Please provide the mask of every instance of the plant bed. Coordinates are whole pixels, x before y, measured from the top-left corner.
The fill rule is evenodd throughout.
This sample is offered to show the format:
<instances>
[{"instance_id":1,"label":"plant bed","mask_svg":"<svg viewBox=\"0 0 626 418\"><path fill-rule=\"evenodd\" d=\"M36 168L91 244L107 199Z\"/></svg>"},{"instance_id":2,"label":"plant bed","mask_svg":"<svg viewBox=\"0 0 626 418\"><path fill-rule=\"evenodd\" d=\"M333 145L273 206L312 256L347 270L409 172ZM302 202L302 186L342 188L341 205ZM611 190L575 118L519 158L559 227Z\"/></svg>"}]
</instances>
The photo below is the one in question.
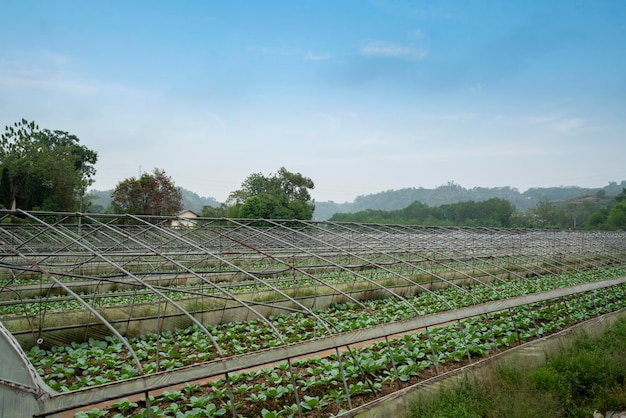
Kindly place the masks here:
<instances>
[{"instance_id":1,"label":"plant bed","mask_svg":"<svg viewBox=\"0 0 626 418\"><path fill-rule=\"evenodd\" d=\"M304 416L328 417L425 380L487 357L578 322L576 317L570 317L569 324L558 320L572 308L588 318L597 312L589 309L589 303L576 304L581 298L575 298L566 304L555 304L544 306L523 307L513 311L472 318L459 323L410 334L397 338L368 345L340 353L341 363L338 355L302 359L242 373L230 373L227 379L218 379L203 386L191 385L178 392L167 392L150 400L151 407L161 416L181 417L230 416L232 404L238 416L249 417L298 416L298 407ZM126 410L127 403L120 401L98 412L106 417L146 417L145 400ZM534 316L544 325L548 323L545 312L550 312L558 323L547 333L527 319ZM515 330L496 337L492 330L497 326L501 329Z\"/></svg>"},{"instance_id":2,"label":"plant bed","mask_svg":"<svg viewBox=\"0 0 626 418\"><path fill-rule=\"evenodd\" d=\"M294 398L298 392L299 407L309 415L328 416L335 413L332 405L347 407L347 397L353 405L428 377L452 367L456 367L527 340L548 334L590 317L621 308L626 302L624 286L512 309L501 313L471 319L445 327L430 329L429 333L416 333L377 343L341 355L345 384L340 371L327 365L338 363L337 355L299 361L271 367L263 379L265 386L272 380L281 381L271 389L272 399L290 399L282 386L291 384ZM50 386L61 392L125 379L138 374L128 356L124 356L120 341L110 339L56 348L49 352L34 347L29 353L32 362ZM225 355L236 355L309 338L318 338L326 332L314 319L304 314L272 316L272 323L280 331L283 342L259 321L224 324L208 327ZM193 327L176 332L153 334L130 341L141 360L145 373L168 370L205 361L219 361L218 354L203 332ZM496 293L493 286L477 285L472 288L473 299L460 288L443 289L437 294L451 306L444 306L435 295L424 293L411 301L423 314L467 305L506 296L507 291L536 290L571 285L586 280L597 280L594 275L569 273L565 275L525 279L525 287L511 282L501 282ZM368 301L364 306L342 304L318 313L332 323L337 332L350 331L388 321L395 321L415 314L404 302L395 300ZM247 411L266 404L257 383L233 386L241 380L256 382L255 372L233 373L221 384L232 391L236 408ZM271 413L287 415L294 402L280 400L283 409L267 409L266 415ZM220 398L221 403L209 399L215 406L214 414L226 407L230 414L230 401ZM622 274L619 269L597 271L600 277ZM172 406L192 415L193 405ZM333 392L317 395L324 387L330 387ZM68 376L70 368L74 368L74 378ZM201 390L214 390L212 384ZM331 371L322 372L327 366Z\"/></svg>"},{"instance_id":3,"label":"plant bed","mask_svg":"<svg viewBox=\"0 0 626 418\"><path fill-rule=\"evenodd\" d=\"M318 317L328 323L326 327L315 318L304 313L297 313L273 316L268 318L278 334L270 328L268 323L257 320L240 322L233 322L206 326L224 355L236 355L279 346L286 343L292 343L321 337L327 334L329 325L334 332L345 332L414 317L416 308L421 315L468 306L485 301L498 299L519 293L521 284L526 292L533 290L545 290L575 284L583 280L593 280L599 277L608 277L620 275L622 271L615 268L609 271L605 269L598 271L596 276L592 275L581 276L570 273L558 276L538 277L522 283L502 282L496 286L476 285L471 290L471 295L461 288L450 288L441 290L435 294L423 293L405 302L392 299L366 301L362 305L350 304L339 304L317 313ZM193 326L188 328L159 333L147 333L144 337L130 338L129 343L138 345L141 353L146 351L154 354L146 357L148 371L169 370L172 363L168 358L178 349L186 359L185 364L206 361L208 355L215 359L218 355L218 351L204 332ZM69 355L76 352L76 347L88 346L97 340L90 339L87 343L73 343L64 355ZM116 338L108 337L106 341L118 345ZM577 317L577 313L565 313L564 317ZM68 390L61 386L52 385L55 390ZM42 350L36 346L32 349L40 355ZM56 352L64 352L64 347L55 347ZM163 367L159 359L168 359ZM607 298L616 299L611 293L607 293ZM614 307L605 302L606 308ZM158 346L170 348L160 350ZM189 351L195 348L197 353ZM534 318L526 318L527 322ZM571 303L564 300L563 304Z\"/></svg>"},{"instance_id":4,"label":"plant bed","mask_svg":"<svg viewBox=\"0 0 626 418\"><path fill-rule=\"evenodd\" d=\"M364 281L341 284L343 279L337 279L336 288L342 290L348 298L329 287L321 286L307 286L306 282L298 281L296 287L290 288L295 282L285 282L284 292L308 308L323 309L335 303L350 302L349 297L359 301L371 299L387 299L390 295L389 290L408 298L425 293L427 289L462 288L471 285L471 293L460 290L468 299L491 300L501 298L497 290L503 282L510 282L508 293L516 292L518 288L525 287L527 292L537 291L537 281L523 276L504 280L493 276L456 279L445 282L440 281L412 286L405 278L402 286L397 285L398 279L394 279L395 286L390 286L383 292L377 282L389 284L389 279L375 279L369 282ZM28 342L28 337L18 337L23 334L32 334L33 327L41 332L52 331L61 324L66 328L75 322L77 327L96 326L100 324L77 300L70 297L52 297L32 300L27 305L20 300L12 302L0 302L0 317L7 328L17 336L25 347L30 347L34 342ZM161 325L167 330L172 330L190 321L178 310L155 294L148 291L130 292L120 291L85 295L85 300L101 311L106 319L113 322L130 323L148 322L151 316L172 319ZM188 286L161 289L165 294L204 322L215 324L224 320L209 320L212 315L233 320L245 320L251 316L249 310L234 301L216 298L217 292L208 285L202 287ZM273 290L257 291L237 294L240 299L255 306L259 303L271 304L275 309L259 306L259 311L266 316L301 308ZM623 271L623 267L617 265L570 273L571 277L586 276L586 281ZM556 275L546 275L540 288L545 289L551 286L567 286L569 282L563 282L559 277L567 277L566 272ZM123 328L123 332L136 336L144 330L156 331L155 327L135 325L131 328ZM479 288L492 292L488 299L476 294ZM68 318L67 314L70 310L76 311ZM266 292L272 299L263 299ZM138 330L135 334L130 334L131 329ZM483 283L489 286L476 286ZM550 284L551 279L557 284Z\"/></svg>"}]
</instances>

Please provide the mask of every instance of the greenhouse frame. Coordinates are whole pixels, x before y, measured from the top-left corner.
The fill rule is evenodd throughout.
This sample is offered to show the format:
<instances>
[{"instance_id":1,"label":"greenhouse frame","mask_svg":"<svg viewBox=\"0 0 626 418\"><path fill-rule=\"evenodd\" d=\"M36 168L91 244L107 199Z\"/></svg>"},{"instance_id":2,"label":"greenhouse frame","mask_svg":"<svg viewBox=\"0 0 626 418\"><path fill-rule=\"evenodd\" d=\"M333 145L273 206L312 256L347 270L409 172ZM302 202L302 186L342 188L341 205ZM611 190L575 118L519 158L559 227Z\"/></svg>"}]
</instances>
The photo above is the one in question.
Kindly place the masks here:
<instances>
[{"instance_id":1,"label":"greenhouse frame","mask_svg":"<svg viewBox=\"0 0 626 418\"><path fill-rule=\"evenodd\" d=\"M568 327L626 307L626 232L366 224L323 221L198 218L192 220L170 217L0 210L0 417L72 417L339 416L395 392Z\"/></svg>"}]
</instances>

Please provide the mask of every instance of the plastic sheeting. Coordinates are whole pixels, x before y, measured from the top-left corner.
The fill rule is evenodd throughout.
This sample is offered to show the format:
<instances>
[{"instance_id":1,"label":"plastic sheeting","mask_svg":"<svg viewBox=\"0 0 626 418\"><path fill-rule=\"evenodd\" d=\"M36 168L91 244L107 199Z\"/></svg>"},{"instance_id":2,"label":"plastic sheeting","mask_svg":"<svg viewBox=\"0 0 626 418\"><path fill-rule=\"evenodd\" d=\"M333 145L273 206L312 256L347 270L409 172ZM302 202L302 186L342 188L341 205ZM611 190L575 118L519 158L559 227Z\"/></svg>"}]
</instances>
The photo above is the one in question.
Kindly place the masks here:
<instances>
[{"instance_id":1,"label":"plastic sheeting","mask_svg":"<svg viewBox=\"0 0 626 418\"><path fill-rule=\"evenodd\" d=\"M0 418L23 418L31 416L42 410L39 400L43 400L48 398L45 388L37 376L36 372L11 335L0 322Z\"/></svg>"}]
</instances>

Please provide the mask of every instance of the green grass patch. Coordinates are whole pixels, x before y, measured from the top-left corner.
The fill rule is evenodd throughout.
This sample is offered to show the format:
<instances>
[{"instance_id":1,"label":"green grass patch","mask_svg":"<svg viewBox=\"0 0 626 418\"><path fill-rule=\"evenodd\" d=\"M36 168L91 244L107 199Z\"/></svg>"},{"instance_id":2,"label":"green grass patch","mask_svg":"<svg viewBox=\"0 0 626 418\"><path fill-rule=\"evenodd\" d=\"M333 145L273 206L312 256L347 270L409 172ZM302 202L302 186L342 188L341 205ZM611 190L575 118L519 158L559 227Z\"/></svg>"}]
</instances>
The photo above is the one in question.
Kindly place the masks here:
<instances>
[{"instance_id":1,"label":"green grass patch","mask_svg":"<svg viewBox=\"0 0 626 418\"><path fill-rule=\"evenodd\" d=\"M449 417L484 418L506 417L511 418L540 417L555 417L590 418L594 411L620 411L626 409L626 318L618 321L605 333L597 337L580 335L571 346L548 358L544 366L531 370L515 366L498 367L493 374L478 380L469 376L451 387L442 389L433 396L425 396L413 405L410 417L428 417L445 418Z\"/></svg>"}]
</instances>

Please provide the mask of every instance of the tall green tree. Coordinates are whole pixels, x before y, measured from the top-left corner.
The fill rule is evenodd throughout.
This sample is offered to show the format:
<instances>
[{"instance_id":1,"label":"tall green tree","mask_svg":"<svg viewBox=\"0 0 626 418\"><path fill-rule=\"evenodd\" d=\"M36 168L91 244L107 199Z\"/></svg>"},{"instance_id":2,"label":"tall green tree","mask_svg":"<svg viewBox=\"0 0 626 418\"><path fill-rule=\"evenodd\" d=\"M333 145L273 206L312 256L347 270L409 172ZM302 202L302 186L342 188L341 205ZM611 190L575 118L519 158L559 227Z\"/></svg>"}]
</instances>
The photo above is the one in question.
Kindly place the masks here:
<instances>
[{"instance_id":1,"label":"tall green tree","mask_svg":"<svg viewBox=\"0 0 626 418\"><path fill-rule=\"evenodd\" d=\"M299 173L292 173L282 166L275 175L266 176L261 173L254 173L246 178L239 189L230 193L227 203L230 207L226 210L227 216L249 218L282 219L296 219L311 220L315 206L310 194L309 190L314 188L314 182L309 178Z\"/></svg>"},{"instance_id":2,"label":"tall green tree","mask_svg":"<svg viewBox=\"0 0 626 418\"><path fill-rule=\"evenodd\" d=\"M9 171L7 167L3 166L1 171L0 184L0 205L5 208L10 208L13 200L13 197L11 191L11 183L9 175Z\"/></svg>"},{"instance_id":3,"label":"tall green tree","mask_svg":"<svg viewBox=\"0 0 626 418\"><path fill-rule=\"evenodd\" d=\"M610 209L607 218L607 225L608 229L615 230L622 229L626 229L626 189L623 189L621 194L616 196L614 205Z\"/></svg>"},{"instance_id":4,"label":"tall green tree","mask_svg":"<svg viewBox=\"0 0 626 418\"><path fill-rule=\"evenodd\" d=\"M15 201L18 208L29 210L41 210L74 211L80 208L83 195L88 186L92 184L97 160L97 152L79 144L79 138L67 132L58 130L51 131L47 129L40 130L35 123L24 119L6 127L0 139L0 166L2 170L0 193L3 205Z\"/></svg>"},{"instance_id":5,"label":"tall green tree","mask_svg":"<svg viewBox=\"0 0 626 418\"><path fill-rule=\"evenodd\" d=\"M541 199L534 208L529 211L534 215L535 221L535 226L541 228L559 228L561 224L561 220L564 216L563 211L557 204L547 199Z\"/></svg>"},{"instance_id":6,"label":"tall green tree","mask_svg":"<svg viewBox=\"0 0 626 418\"><path fill-rule=\"evenodd\" d=\"M138 178L132 177L119 182L112 193L112 206L115 213L124 213L142 215L147 215L170 216L182 211L182 191L176 187L172 179L161 169L155 168L152 173L144 173Z\"/></svg>"},{"instance_id":7,"label":"tall green tree","mask_svg":"<svg viewBox=\"0 0 626 418\"><path fill-rule=\"evenodd\" d=\"M219 207L215 207L208 205L203 206L201 213L202 218L203 217L212 218L220 218L226 216L226 213L227 207L225 203L221 203Z\"/></svg>"},{"instance_id":8,"label":"tall green tree","mask_svg":"<svg viewBox=\"0 0 626 418\"><path fill-rule=\"evenodd\" d=\"M626 229L626 202L618 202L612 206L609 212L607 219L607 223L608 229L615 230L619 230Z\"/></svg>"}]
</instances>

